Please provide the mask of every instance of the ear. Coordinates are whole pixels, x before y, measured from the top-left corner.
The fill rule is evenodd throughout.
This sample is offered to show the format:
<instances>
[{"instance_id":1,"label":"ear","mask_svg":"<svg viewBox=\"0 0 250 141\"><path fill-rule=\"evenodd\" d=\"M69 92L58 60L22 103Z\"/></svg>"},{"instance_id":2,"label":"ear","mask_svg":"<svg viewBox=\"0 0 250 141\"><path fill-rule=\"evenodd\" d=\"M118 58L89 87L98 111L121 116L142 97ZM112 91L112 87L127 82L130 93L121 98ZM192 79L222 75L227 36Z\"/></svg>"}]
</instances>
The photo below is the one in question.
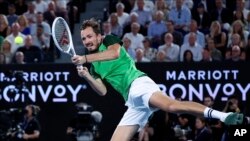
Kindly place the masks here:
<instances>
[{"instance_id":1,"label":"ear","mask_svg":"<svg viewBox=\"0 0 250 141\"><path fill-rule=\"evenodd\" d=\"M98 34L97 37L98 43L102 43L101 42L103 38L101 34Z\"/></svg>"}]
</instances>

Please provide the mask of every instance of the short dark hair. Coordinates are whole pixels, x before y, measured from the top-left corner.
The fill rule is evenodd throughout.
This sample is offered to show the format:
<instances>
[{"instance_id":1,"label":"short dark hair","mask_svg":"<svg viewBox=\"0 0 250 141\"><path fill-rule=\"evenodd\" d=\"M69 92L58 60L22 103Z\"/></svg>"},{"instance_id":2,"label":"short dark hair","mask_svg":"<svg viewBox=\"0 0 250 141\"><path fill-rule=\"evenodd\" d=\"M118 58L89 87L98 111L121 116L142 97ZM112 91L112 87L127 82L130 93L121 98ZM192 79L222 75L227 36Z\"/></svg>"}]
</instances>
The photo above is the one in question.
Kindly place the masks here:
<instances>
[{"instance_id":1,"label":"short dark hair","mask_svg":"<svg viewBox=\"0 0 250 141\"><path fill-rule=\"evenodd\" d=\"M81 26L81 30L83 30L87 28L88 27L92 27L94 32L97 34L101 34L101 31L99 22L97 21L93 18L92 18L88 20L84 20Z\"/></svg>"}]
</instances>

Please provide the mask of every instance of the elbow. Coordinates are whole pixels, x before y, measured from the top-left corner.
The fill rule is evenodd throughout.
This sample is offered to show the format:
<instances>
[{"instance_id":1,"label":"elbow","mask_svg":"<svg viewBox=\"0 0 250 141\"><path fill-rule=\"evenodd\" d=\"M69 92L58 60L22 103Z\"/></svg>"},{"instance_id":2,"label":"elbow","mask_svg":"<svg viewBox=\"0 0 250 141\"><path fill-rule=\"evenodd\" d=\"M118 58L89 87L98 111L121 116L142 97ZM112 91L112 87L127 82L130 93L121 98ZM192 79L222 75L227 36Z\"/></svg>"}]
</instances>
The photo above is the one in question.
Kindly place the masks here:
<instances>
[{"instance_id":1,"label":"elbow","mask_svg":"<svg viewBox=\"0 0 250 141\"><path fill-rule=\"evenodd\" d=\"M98 94L101 96L105 96L107 94L107 90L104 90Z\"/></svg>"}]
</instances>

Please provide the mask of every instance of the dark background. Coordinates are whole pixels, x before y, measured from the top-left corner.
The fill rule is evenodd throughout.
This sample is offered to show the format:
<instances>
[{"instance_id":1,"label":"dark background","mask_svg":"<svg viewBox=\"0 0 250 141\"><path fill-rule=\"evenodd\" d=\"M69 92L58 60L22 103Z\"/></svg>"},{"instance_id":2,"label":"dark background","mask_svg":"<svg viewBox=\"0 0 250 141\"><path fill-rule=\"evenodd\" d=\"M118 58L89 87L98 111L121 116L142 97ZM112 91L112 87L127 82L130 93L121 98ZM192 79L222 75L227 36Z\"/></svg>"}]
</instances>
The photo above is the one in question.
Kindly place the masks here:
<instances>
[{"instance_id":1,"label":"dark background","mask_svg":"<svg viewBox=\"0 0 250 141\"><path fill-rule=\"evenodd\" d=\"M41 137L41 141L67 141L70 139L66 134L66 129L69 122L76 114L75 104L79 102L85 102L94 107L94 110L100 111L103 115L103 119L100 125L101 139L103 141L109 140L115 128L126 109L124 102L121 96L108 85L108 94L103 97L97 95L89 86L85 81L78 76L74 65L70 64L34 64L30 65L0 65L0 73L2 77L6 72L20 70L24 72L56 72L65 71L70 72L70 78L67 82L63 81L39 82L25 82L28 89L29 89L31 85L40 85L45 88L49 85L54 85L58 84L65 85L71 84L73 87L82 84L87 85L87 89L81 90L76 102L72 102L72 94L67 94L62 97L68 98L68 102L55 103L51 100L55 96L52 90L49 96L48 101L44 102L38 94L35 102L27 100L24 102L19 101L11 102L6 102L3 98L2 91L9 85L15 85L15 82L8 82L0 78L0 110L11 108L23 107L27 104L36 104L41 107L41 111L38 116L40 122L42 126ZM183 84L184 86L188 86L190 84L197 86L201 83L207 83L212 86L218 83L225 84L230 83L234 84L239 83L244 87L248 86L250 81L249 72L250 72L249 63L224 63L196 63L192 64L176 63L143 63L137 64L137 67L148 74L156 83L166 85L167 87L177 83ZM230 80L204 80L200 81L196 80L174 81L166 81L166 70L172 70L178 72L192 70L232 70L235 69L240 70L236 80L228 79ZM223 108L224 104L220 97L225 96L220 90L215 100L217 108ZM250 105L244 105L250 102L242 101L242 107L250 107ZM195 101L202 102L198 99L194 98ZM249 95L249 91L248 89L247 95ZM250 111L248 108L244 110ZM240 94L237 90L236 93ZM205 89L203 95L205 95Z\"/></svg>"}]
</instances>

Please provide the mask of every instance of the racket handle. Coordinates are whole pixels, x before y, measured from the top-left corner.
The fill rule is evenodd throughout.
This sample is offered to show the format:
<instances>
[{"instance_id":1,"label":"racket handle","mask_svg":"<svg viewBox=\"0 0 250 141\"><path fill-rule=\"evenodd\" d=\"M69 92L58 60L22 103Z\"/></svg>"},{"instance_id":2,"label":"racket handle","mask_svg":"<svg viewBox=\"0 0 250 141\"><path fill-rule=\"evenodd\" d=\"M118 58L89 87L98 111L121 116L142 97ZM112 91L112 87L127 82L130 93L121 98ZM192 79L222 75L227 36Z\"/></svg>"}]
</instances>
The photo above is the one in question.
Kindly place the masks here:
<instances>
[{"instance_id":1,"label":"racket handle","mask_svg":"<svg viewBox=\"0 0 250 141\"><path fill-rule=\"evenodd\" d=\"M81 65L77 65L77 67L80 67L78 68L83 69L83 66Z\"/></svg>"}]
</instances>

